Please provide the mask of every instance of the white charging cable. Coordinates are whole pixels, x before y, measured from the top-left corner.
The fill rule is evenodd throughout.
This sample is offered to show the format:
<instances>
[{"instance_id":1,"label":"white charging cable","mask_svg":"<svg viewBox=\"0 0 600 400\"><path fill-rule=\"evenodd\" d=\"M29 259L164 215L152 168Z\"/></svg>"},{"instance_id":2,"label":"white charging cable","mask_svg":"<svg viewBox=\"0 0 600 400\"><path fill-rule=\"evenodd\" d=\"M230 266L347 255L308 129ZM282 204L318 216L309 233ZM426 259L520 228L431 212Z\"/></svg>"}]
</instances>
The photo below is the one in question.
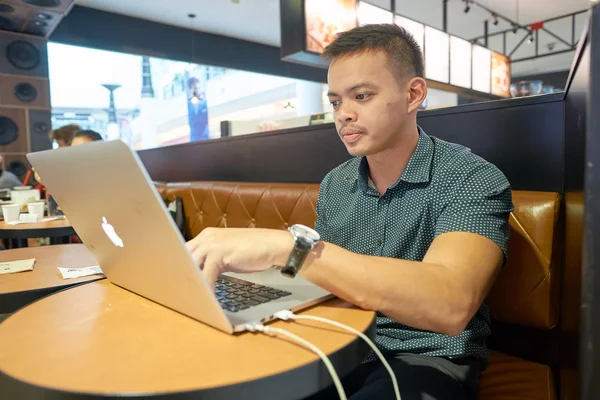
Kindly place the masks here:
<instances>
[{"instance_id":1,"label":"white charging cable","mask_svg":"<svg viewBox=\"0 0 600 400\"><path fill-rule=\"evenodd\" d=\"M307 320L313 320L329 324L351 332L362 338L371 348L379 358L389 373L391 378L396 398L396 400L401 400L397 379L391 367L376 345L363 333L351 327L332 320L320 317L308 315L297 315L287 309L274 314L275 317L282 320L298 320L302 319Z\"/></svg>"},{"instance_id":2,"label":"white charging cable","mask_svg":"<svg viewBox=\"0 0 600 400\"><path fill-rule=\"evenodd\" d=\"M251 332L255 332L257 331L272 336L278 334L285 336L297 342L316 353L321 359L327 368L330 374L338 393L340 400L347 400L347 398L341 381L333 365L325 353L313 344L302 338L294 334L283 329L266 326L259 324L247 324L246 329Z\"/></svg>"}]
</instances>

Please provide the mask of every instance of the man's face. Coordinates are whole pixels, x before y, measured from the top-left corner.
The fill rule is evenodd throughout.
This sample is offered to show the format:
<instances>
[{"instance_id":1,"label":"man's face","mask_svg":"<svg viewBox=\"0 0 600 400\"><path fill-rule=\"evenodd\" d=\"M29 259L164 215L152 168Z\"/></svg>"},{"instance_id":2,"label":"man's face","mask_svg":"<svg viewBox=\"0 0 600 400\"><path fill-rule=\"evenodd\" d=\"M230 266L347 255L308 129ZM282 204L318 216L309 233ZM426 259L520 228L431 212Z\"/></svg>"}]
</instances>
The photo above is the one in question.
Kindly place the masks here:
<instances>
[{"instance_id":1,"label":"man's face","mask_svg":"<svg viewBox=\"0 0 600 400\"><path fill-rule=\"evenodd\" d=\"M381 51L373 51L336 59L331 63L328 74L329 92L329 99L333 106L336 128L349 153L354 156L369 156L395 146L401 138L400 134L408 120L407 116L414 110L414 102L409 89L411 82L400 85L385 53Z\"/></svg>"},{"instance_id":2,"label":"man's face","mask_svg":"<svg viewBox=\"0 0 600 400\"><path fill-rule=\"evenodd\" d=\"M85 136L76 136L71 142L71 146L76 146L91 142L93 141L89 138Z\"/></svg>"},{"instance_id":3,"label":"man's face","mask_svg":"<svg viewBox=\"0 0 600 400\"><path fill-rule=\"evenodd\" d=\"M197 93L195 94L199 95L201 91L200 84L199 82L195 81L194 81L191 86L191 88L190 88L192 93Z\"/></svg>"}]
</instances>

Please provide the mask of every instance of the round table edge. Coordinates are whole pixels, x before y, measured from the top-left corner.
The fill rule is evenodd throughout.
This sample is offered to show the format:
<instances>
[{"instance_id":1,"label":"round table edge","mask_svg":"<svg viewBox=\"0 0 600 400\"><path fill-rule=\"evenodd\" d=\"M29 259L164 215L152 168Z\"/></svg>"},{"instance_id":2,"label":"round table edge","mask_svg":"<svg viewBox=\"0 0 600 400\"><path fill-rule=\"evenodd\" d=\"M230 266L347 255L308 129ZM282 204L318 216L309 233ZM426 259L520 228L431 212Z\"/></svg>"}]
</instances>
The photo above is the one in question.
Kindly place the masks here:
<instances>
[{"instance_id":1,"label":"round table edge","mask_svg":"<svg viewBox=\"0 0 600 400\"><path fill-rule=\"evenodd\" d=\"M127 398L142 399L181 400L185 399L206 400L237 400L241 398L268 400L279 400L283 398L291 400L288 393L294 393L299 395L296 399L302 399L315 394L333 384L330 374L322 361L318 359L301 367L258 379L237 383L232 385L203 389L164 393L84 393L48 387L42 387L16 379L0 370L0 395L9 395L5 398L42 398L50 400L119 399ZM360 365L372 349L358 335L349 343L328 356L341 380ZM376 313L373 312L372 320L364 334L373 341L376 333ZM91 282L83 282L43 296L21 308L28 306L47 297Z\"/></svg>"}]
</instances>

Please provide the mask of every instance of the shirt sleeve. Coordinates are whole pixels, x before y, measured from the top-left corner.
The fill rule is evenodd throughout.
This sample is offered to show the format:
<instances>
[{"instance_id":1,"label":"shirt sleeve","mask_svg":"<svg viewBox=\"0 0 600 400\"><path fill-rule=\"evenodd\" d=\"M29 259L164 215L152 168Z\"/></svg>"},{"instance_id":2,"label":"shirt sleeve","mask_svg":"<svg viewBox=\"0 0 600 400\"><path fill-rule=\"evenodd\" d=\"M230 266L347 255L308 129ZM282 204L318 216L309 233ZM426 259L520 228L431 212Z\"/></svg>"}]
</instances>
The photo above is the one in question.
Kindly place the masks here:
<instances>
[{"instance_id":1,"label":"shirt sleeve","mask_svg":"<svg viewBox=\"0 0 600 400\"><path fill-rule=\"evenodd\" d=\"M505 262L507 258L507 246L509 235L509 215L513 211L512 194L509 182L503 174L494 165L487 163L480 163L471 169L464 179L457 184L454 194L438 218L435 228L435 236L450 232L471 232L485 237L496 243L503 252Z\"/></svg>"},{"instance_id":2,"label":"shirt sleeve","mask_svg":"<svg viewBox=\"0 0 600 400\"><path fill-rule=\"evenodd\" d=\"M319 234L322 241L329 242L329 235L327 227L326 212L326 196L328 183L329 179L329 175L327 175L320 184L319 193L316 206L316 219L315 223L314 228Z\"/></svg>"}]
</instances>

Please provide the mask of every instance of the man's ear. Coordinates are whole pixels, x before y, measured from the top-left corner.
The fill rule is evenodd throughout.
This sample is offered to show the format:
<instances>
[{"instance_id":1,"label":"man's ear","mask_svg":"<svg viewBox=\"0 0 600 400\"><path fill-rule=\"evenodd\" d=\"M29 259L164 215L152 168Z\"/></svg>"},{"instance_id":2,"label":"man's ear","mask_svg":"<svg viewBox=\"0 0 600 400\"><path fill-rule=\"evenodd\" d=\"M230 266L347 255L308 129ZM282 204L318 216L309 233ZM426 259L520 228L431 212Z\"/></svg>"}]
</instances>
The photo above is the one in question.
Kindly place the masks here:
<instances>
[{"instance_id":1,"label":"man's ear","mask_svg":"<svg viewBox=\"0 0 600 400\"><path fill-rule=\"evenodd\" d=\"M409 81L407 85L408 104L408 113L418 110L421 105L427 97L427 85L424 79L419 77L415 77Z\"/></svg>"}]
</instances>

